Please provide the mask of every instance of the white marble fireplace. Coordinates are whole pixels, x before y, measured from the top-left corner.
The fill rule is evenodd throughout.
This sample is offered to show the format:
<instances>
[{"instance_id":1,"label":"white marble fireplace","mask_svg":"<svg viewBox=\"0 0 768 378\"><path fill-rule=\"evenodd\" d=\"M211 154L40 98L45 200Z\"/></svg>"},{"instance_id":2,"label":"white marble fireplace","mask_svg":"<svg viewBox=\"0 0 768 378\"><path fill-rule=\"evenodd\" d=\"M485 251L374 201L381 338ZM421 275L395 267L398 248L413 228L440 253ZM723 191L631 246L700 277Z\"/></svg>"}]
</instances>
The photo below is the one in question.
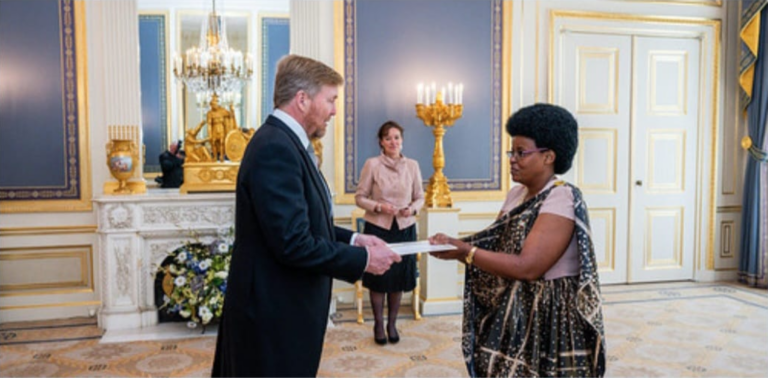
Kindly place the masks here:
<instances>
[{"instance_id":1,"label":"white marble fireplace","mask_svg":"<svg viewBox=\"0 0 768 378\"><path fill-rule=\"evenodd\" d=\"M94 199L98 209L98 230L100 249L100 292L102 305L98 315L100 327L106 330L133 329L152 326L158 323L157 307L154 302L154 272L169 252L180 246L186 241L192 240L195 232L203 242L210 242L222 231L233 225L235 209L234 193L220 193L180 195L177 189L151 190L143 195L105 196Z\"/></svg>"}]
</instances>

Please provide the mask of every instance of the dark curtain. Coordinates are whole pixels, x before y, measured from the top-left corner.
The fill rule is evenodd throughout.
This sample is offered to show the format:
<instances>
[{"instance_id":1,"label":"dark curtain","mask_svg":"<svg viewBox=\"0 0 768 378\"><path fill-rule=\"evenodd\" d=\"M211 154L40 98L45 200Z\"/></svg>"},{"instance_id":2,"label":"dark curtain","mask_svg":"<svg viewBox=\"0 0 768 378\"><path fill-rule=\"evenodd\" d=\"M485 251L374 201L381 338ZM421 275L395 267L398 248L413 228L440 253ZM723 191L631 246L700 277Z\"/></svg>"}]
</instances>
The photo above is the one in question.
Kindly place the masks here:
<instances>
[{"instance_id":1,"label":"dark curtain","mask_svg":"<svg viewBox=\"0 0 768 378\"><path fill-rule=\"evenodd\" d=\"M766 274L768 259L768 200L768 172L766 151L766 121L768 121L768 61L766 57L768 46L768 15L765 1L747 3L751 7L762 6L760 12L754 16L761 18L757 58L754 62L754 79L752 87L751 100L747 108L748 132L752 143L748 150L749 155L745 172L742 213L739 276L739 280L751 286L768 288L768 278Z\"/></svg>"}]
</instances>

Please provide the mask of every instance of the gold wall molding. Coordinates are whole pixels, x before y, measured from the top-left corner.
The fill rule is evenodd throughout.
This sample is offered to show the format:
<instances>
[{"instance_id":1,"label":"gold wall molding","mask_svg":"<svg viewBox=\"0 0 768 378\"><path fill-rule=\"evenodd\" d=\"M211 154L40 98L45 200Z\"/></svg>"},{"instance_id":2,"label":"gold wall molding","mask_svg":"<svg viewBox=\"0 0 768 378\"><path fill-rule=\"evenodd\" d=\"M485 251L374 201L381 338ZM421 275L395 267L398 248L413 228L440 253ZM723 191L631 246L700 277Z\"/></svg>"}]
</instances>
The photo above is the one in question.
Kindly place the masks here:
<instances>
[{"instance_id":1,"label":"gold wall molding","mask_svg":"<svg viewBox=\"0 0 768 378\"><path fill-rule=\"evenodd\" d=\"M648 207L645 211L646 218L645 223L647 239L644 244L644 265L641 269L648 270L678 268L683 267L683 250L684 228L684 207ZM670 246L674 249L671 252L671 258L662 259L654 257L651 247L654 243L653 226L654 219L659 219L662 218L672 218L674 237Z\"/></svg>"},{"instance_id":2,"label":"gold wall molding","mask_svg":"<svg viewBox=\"0 0 768 378\"><path fill-rule=\"evenodd\" d=\"M649 3L654 4L673 5L696 6L710 6L719 7L723 4L722 0L622 0L625 1L640 3Z\"/></svg>"},{"instance_id":3,"label":"gold wall molding","mask_svg":"<svg viewBox=\"0 0 768 378\"><path fill-rule=\"evenodd\" d=\"M651 99L648 104L650 108L647 114L659 116L669 115L674 116L687 114L688 90L687 82L688 80L688 73L687 69L689 57L687 51L665 51L663 52L651 50L648 57L649 62L647 63L651 70L650 79L650 85ZM657 88L660 63L675 63L677 66L677 88L676 101L674 105L663 105L659 104L658 93L659 88Z\"/></svg>"},{"instance_id":4,"label":"gold wall molding","mask_svg":"<svg viewBox=\"0 0 768 378\"><path fill-rule=\"evenodd\" d=\"M595 32L636 35L699 37L701 46L701 61L705 62L708 57L712 75L711 81L711 100L709 106L703 103L705 99L699 98L699 111L703 116L709 109L711 126L708 135L704 127L700 131L706 135L700 138L697 159L699 172L703 173L703 169L709 169L709 181L700 185L708 185L707 199L702 198L703 189L697 188L697 211L704 209L706 203L709 210L703 214L702 219L696 218L696 231L695 250L701 252L706 270L715 270L715 222L717 171L717 154L711 152L708 165L704 163L703 151L718 151L719 136L718 125L720 106L720 83L721 69L720 65L722 29L722 20L716 19L694 17L664 16L551 9L549 16L549 60L548 101L554 103L554 60L557 36L564 30ZM586 20L612 22L614 25L603 25L598 28L588 26L562 25L556 29L557 21L561 19ZM664 28L671 25L685 26L692 30L671 31ZM643 28L627 28L627 22L642 24ZM700 252L694 254L695 266L699 265ZM706 233L706 245L701 247L702 232ZM707 72L700 72L702 82L707 76ZM708 136L710 140L709 147L703 145ZM706 227L701 227L700 222L708 222Z\"/></svg>"},{"instance_id":5,"label":"gold wall molding","mask_svg":"<svg viewBox=\"0 0 768 378\"><path fill-rule=\"evenodd\" d=\"M7 266L11 261L32 260L53 260L73 258L79 259L80 275L79 280L75 281L68 280L56 282L44 282L0 285L0 297L12 296L38 295L92 292L94 287L93 274L93 246L87 245L45 246L6 248L0 248L0 262Z\"/></svg>"},{"instance_id":6,"label":"gold wall molding","mask_svg":"<svg viewBox=\"0 0 768 378\"><path fill-rule=\"evenodd\" d=\"M669 145L664 148L657 147L661 142L665 142L674 144L674 153L675 157L674 161L657 161L658 153L649 153L646 157L646 166L648 167L647 184L646 192L649 194L672 193L684 193L686 185L684 178L686 174L685 169L686 147L685 141L687 132L683 129L655 129L652 131L647 131L646 139L647 147L649 152L655 148L670 150ZM675 170L675 182L671 183L665 182L656 182L655 177L656 169L656 165L669 167L673 166Z\"/></svg>"},{"instance_id":7,"label":"gold wall molding","mask_svg":"<svg viewBox=\"0 0 768 378\"><path fill-rule=\"evenodd\" d=\"M576 112L590 114L618 114L619 94L619 52L618 48L597 47L585 47L579 46L576 50L579 63L578 67L579 73L578 86L579 86L577 106ZM588 61L593 60L601 59L607 62L608 70L604 73L607 75L608 89L607 102L602 104L598 103L588 103L587 98L586 89L592 81L587 77Z\"/></svg>"},{"instance_id":8,"label":"gold wall molding","mask_svg":"<svg viewBox=\"0 0 768 378\"><path fill-rule=\"evenodd\" d=\"M87 212L93 209L91 200L92 194L92 183L91 164L88 108L88 84L86 24L86 17L84 0L75 0L73 6L75 22L74 26L76 74L77 107L78 121L77 125L78 135L77 147L79 158L79 184L80 199L68 200L0 201L0 213L27 213L50 212Z\"/></svg>"},{"instance_id":9,"label":"gold wall molding","mask_svg":"<svg viewBox=\"0 0 768 378\"><path fill-rule=\"evenodd\" d=\"M0 237L21 236L57 235L60 234L90 234L95 233L97 229L97 225L76 225L74 226L57 226L35 227L14 227L0 228Z\"/></svg>"},{"instance_id":10,"label":"gold wall molding","mask_svg":"<svg viewBox=\"0 0 768 378\"><path fill-rule=\"evenodd\" d=\"M502 44L501 49L502 58L501 77L501 127L500 166L501 174L499 190L477 191L479 190L455 191L451 193L455 206L457 202L480 201L484 202L504 200L510 188L511 180L509 173L509 161L503 153L511 148L511 139L506 135L504 126L510 113L512 66L513 30L512 26L513 14L513 1L501 1ZM338 93L337 114L333 119L334 131L334 177L333 181L337 194L334 198L334 204L355 204L354 193L345 193L345 149L354 147L351 141L345 141L345 134L345 86L341 86ZM345 43L344 34L346 26L345 17L345 8L349 6L343 1L334 1L334 67L338 72L345 73Z\"/></svg>"},{"instance_id":11,"label":"gold wall molding","mask_svg":"<svg viewBox=\"0 0 768 378\"><path fill-rule=\"evenodd\" d=\"M742 206L718 206L717 209L717 213L741 213L742 211Z\"/></svg>"},{"instance_id":12,"label":"gold wall molding","mask_svg":"<svg viewBox=\"0 0 768 378\"><path fill-rule=\"evenodd\" d=\"M720 258L731 258L735 257L735 239L734 235L735 227L735 220L725 220L720 222L720 235L721 239L720 248Z\"/></svg>"},{"instance_id":13,"label":"gold wall molding","mask_svg":"<svg viewBox=\"0 0 768 378\"><path fill-rule=\"evenodd\" d=\"M77 302L48 303L40 304L18 305L4 306L0 306L0 310L15 310L28 309L39 308L62 307L67 307L90 306L101 306L101 301L79 301Z\"/></svg>"},{"instance_id":14,"label":"gold wall molding","mask_svg":"<svg viewBox=\"0 0 768 378\"><path fill-rule=\"evenodd\" d=\"M732 94L732 101L734 108L733 115L732 140L724 137L723 144L723 168L721 171L721 177L722 181L720 186L722 195L737 195L740 187L738 178L741 176L740 161L739 156L742 150L738 145L740 138L747 127L746 114L740 111L741 95L741 90L740 85L737 85ZM733 50L735 53L731 54L730 58L733 65L737 70L740 65L740 58L741 38L737 37L734 42L733 38L730 43L736 43L739 47ZM726 155L728 151L727 148L731 149L731 157L732 161L730 165L732 170L726 169L727 162ZM741 15L743 10L743 1L738 1L736 6L731 8L736 8L736 14ZM739 76L738 72L734 80L738 81ZM730 179L727 178L726 171L731 175Z\"/></svg>"},{"instance_id":15,"label":"gold wall molding","mask_svg":"<svg viewBox=\"0 0 768 378\"><path fill-rule=\"evenodd\" d=\"M618 133L616 129L606 128L595 128L585 127L579 129L579 146L576 158L576 165L577 169L575 174L578 187L586 194L617 194L617 190L618 184L617 179L618 175L616 163L618 160ZM594 141L605 140L605 159L603 159L606 179L603 183L589 184L585 182L586 162L585 156L586 144L589 140Z\"/></svg>"},{"instance_id":16,"label":"gold wall molding","mask_svg":"<svg viewBox=\"0 0 768 378\"><path fill-rule=\"evenodd\" d=\"M616 208L609 207L600 208L596 207L589 209L590 222L593 228L597 219L602 219L605 223L606 230L605 234L604 245L606 249L603 260L597 261L598 267L600 272L607 271L611 272L616 270L616 228Z\"/></svg>"}]
</instances>

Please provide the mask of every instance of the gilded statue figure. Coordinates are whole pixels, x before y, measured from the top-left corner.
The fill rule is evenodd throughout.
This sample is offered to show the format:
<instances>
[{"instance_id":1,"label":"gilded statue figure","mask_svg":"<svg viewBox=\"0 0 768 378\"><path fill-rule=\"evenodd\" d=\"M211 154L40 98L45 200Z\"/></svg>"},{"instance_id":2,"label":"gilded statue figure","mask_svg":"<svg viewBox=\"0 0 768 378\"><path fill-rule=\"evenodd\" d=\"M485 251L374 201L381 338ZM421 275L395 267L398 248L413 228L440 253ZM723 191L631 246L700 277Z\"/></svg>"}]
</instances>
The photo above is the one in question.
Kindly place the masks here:
<instances>
[{"instance_id":1,"label":"gilded statue figure","mask_svg":"<svg viewBox=\"0 0 768 378\"><path fill-rule=\"evenodd\" d=\"M233 106L230 103L230 111L219 105L218 99L218 95L214 93L210 103L210 109L207 114L205 122L208 123L211 146L213 160L223 162L225 159L225 138L230 131L238 129Z\"/></svg>"},{"instance_id":2,"label":"gilded statue figure","mask_svg":"<svg viewBox=\"0 0 768 378\"><path fill-rule=\"evenodd\" d=\"M186 162L207 162L212 161L212 157L205 145L212 138L197 139L197 136L206 122L206 120L202 121L194 128L187 129L185 136L185 142Z\"/></svg>"}]
</instances>

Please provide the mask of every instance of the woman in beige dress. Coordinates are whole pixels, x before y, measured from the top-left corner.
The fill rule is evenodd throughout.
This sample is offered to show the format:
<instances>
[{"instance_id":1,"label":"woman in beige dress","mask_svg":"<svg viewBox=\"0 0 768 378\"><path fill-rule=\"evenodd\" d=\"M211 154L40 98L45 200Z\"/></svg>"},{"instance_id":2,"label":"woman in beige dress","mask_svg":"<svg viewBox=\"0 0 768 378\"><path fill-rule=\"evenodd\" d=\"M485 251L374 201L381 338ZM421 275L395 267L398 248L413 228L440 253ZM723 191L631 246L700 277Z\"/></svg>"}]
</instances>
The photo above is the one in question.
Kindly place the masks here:
<instances>
[{"instance_id":1,"label":"woman in beige dress","mask_svg":"<svg viewBox=\"0 0 768 378\"><path fill-rule=\"evenodd\" d=\"M367 160L363 167L355 197L357 206L365 210L365 224L363 233L377 236L388 243L416 241L415 216L424 203L424 196L422 188L422 177L417 162L402 155L403 128L394 121L387 121L379 128L378 139L382 154ZM363 286L369 289L374 316L374 338L377 344L396 343L401 339L395 326L403 292L413 290L416 284L417 274L416 259L415 255L402 256L402 262L393 264L384 275L377 276L366 273L363 277ZM386 337L383 320L383 312L385 293L388 305Z\"/></svg>"}]
</instances>

